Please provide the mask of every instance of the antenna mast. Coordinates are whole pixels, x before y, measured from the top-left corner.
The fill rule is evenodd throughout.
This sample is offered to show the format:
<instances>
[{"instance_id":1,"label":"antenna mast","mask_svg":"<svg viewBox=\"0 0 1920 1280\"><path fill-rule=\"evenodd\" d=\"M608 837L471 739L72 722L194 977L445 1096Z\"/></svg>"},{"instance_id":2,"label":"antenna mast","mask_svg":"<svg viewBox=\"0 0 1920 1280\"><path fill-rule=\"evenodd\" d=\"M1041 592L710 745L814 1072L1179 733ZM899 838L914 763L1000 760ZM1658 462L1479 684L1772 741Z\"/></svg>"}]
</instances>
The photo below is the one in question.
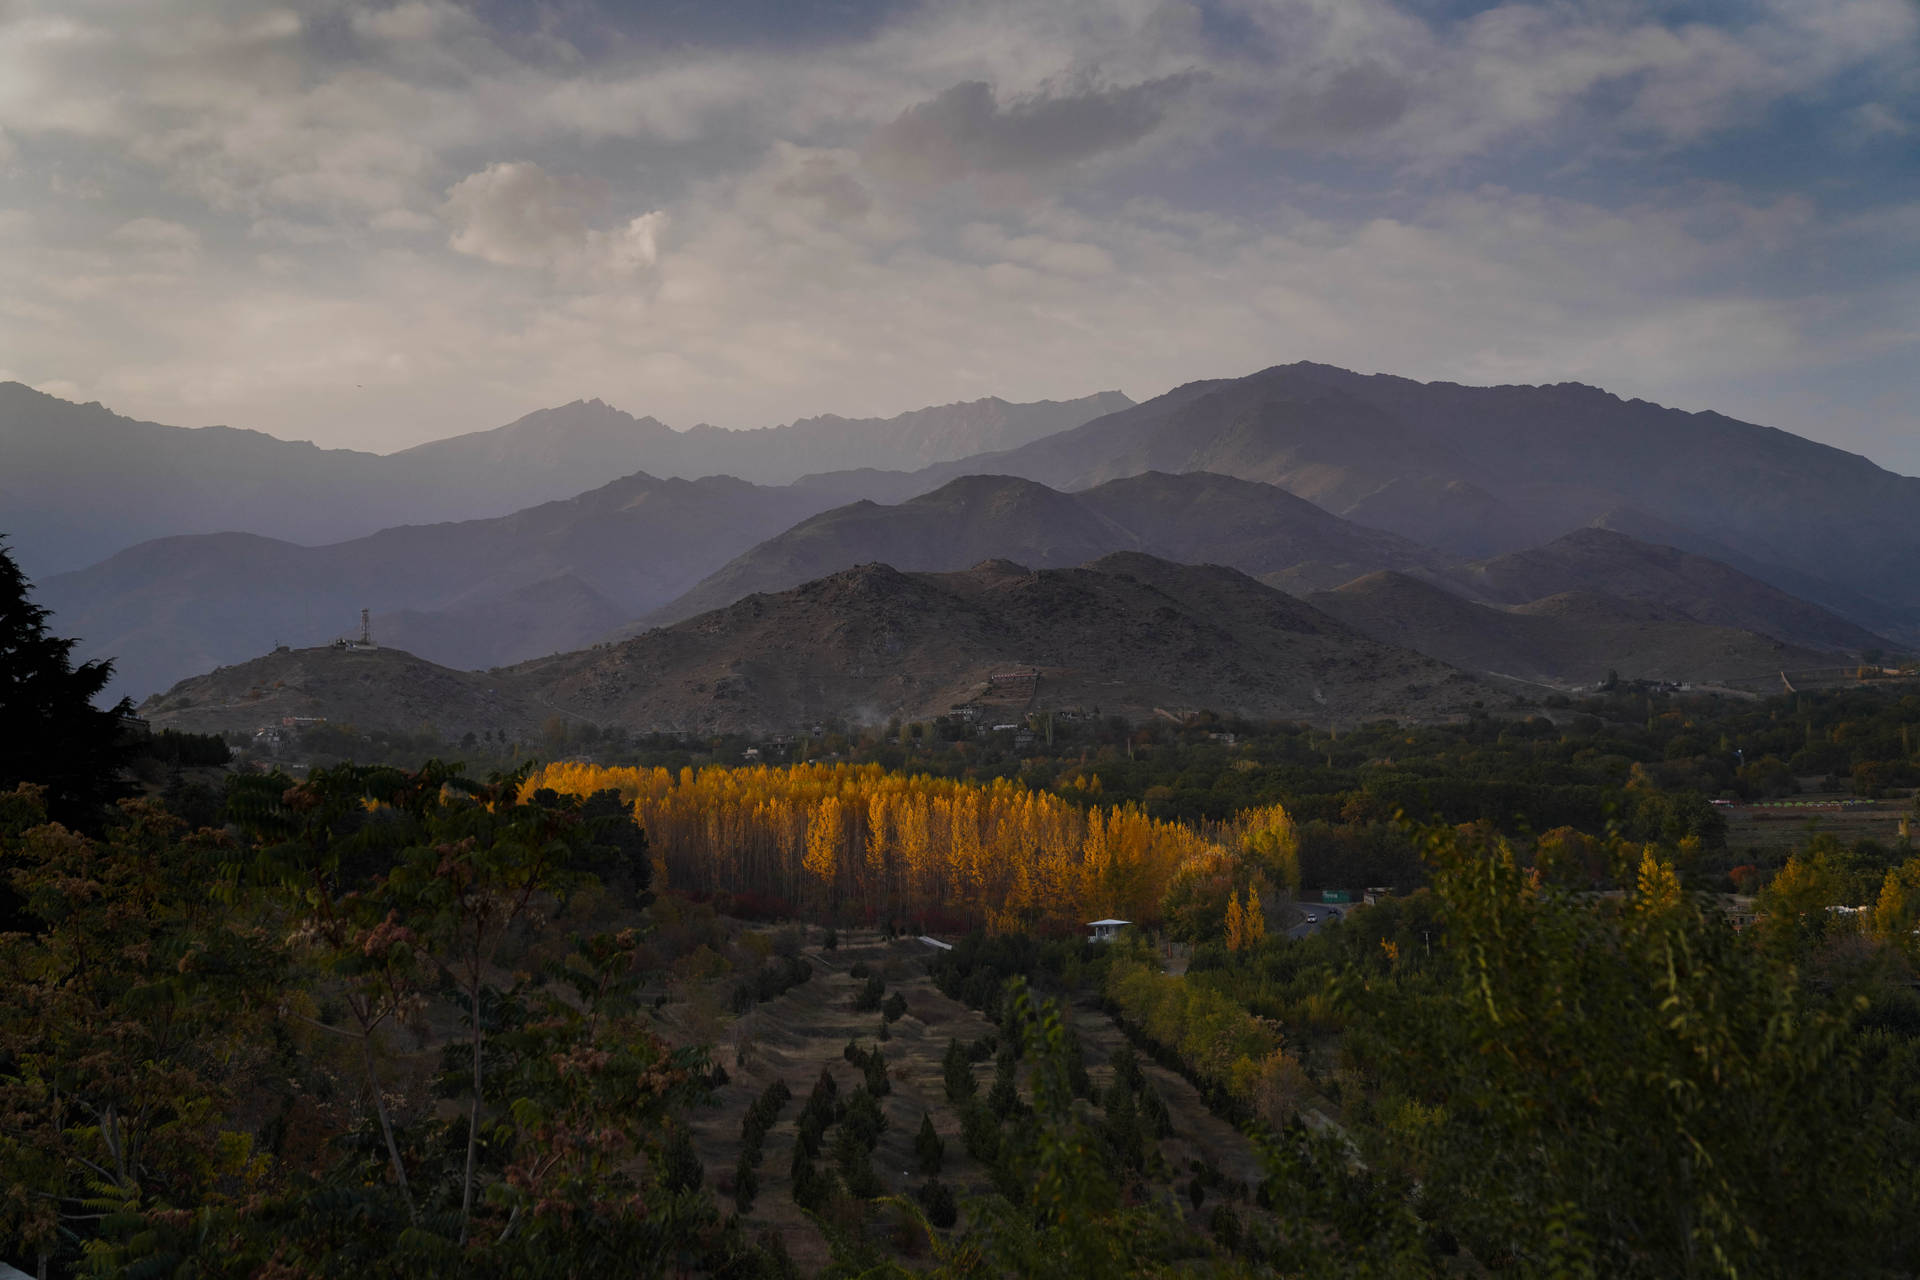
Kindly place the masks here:
<instances>
[{"instance_id":1,"label":"antenna mast","mask_svg":"<svg viewBox=\"0 0 1920 1280\"><path fill-rule=\"evenodd\" d=\"M369 610L364 607L361 611L362 630L359 643L363 646L371 646L370 619Z\"/></svg>"}]
</instances>

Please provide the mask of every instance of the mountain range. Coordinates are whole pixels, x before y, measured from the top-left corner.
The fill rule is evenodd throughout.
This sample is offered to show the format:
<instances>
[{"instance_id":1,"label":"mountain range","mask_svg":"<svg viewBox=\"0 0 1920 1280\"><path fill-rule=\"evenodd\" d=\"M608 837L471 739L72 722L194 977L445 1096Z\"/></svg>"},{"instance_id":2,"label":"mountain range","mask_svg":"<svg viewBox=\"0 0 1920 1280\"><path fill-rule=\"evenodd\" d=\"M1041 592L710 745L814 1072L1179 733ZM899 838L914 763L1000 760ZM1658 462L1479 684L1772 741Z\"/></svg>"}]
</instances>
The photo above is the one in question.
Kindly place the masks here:
<instances>
[{"instance_id":1,"label":"mountain range","mask_svg":"<svg viewBox=\"0 0 1920 1280\"><path fill-rule=\"evenodd\" d=\"M1308 603L1376 641L1410 648L1467 670L1555 687L1598 683L1610 670L1621 679L1709 683L1832 664L1832 653L1793 645L1753 631L1704 624L1682 612L1648 602L1579 589L1555 593L1506 609L1469 600L1423 580L1386 570L1304 597Z\"/></svg>"},{"instance_id":2,"label":"mountain range","mask_svg":"<svg viewBox=\"0 0 1920 1280\"><path fill-rule=\"evenodd\" d=\"M1311 606L1222 566L1182 566L1136 553L1117 553L1078 568L1034 570L1002 560L951 573L905 573L878 563L858 566L776 595L756 595L719 610L624 641L485 673L452 672L403 653L337 648L286 651L182 682L141 709L156 726L201 730L248 729L290 715L321 715L369 729L432 726L446 735L491 728L525 736L551 715L596 725L702 733L787 731L819 721L926 719L969 706L992 721L1020 722L1031 711L1137 717L1205 708L1269 719L1339 720L1460 715L1490 690L1458 669L1360 634ZM414 691L430 685L442 690L437 713Z\"/></svg>"},{"instance_id":3,"label":"mountain range","mask_svg":"<svg viewBox=\"0 0 1920 1280\"><path fill-rule=\"evenodd\" d=\"M1068 494L1016 476L969 475L892 507L864 500L810 517L734 558L673 603L645 618L638 628L679 620L757 592L780 591L855 564L880 560L902 570L953 570L995 557L1041 568L1077 565L1111 552L1132 550L1187 563L1221 563L1255 574L1289 570L1314 585L1333 586L1379 567L1439 569L1445 558L1400 537L1347 522L1275 486L1204 473L1177 475L1149 472Z\"/></svg>"},{"instance_id":4,"label":"mountain range","mask_svg":"<svg viewBox=\"0 0 1920 1280\"><path fill-rule=\"evenodd\" d=\"M283 643L298 647L358 634L360 609L370 609L376 637L451 667L488 667L583 645L681 594L728 557L812 514L825 499L818 491L753 485L731 478L659 479L642 472L577 496L492 519L391 528L356 540L314 547L241 533L179 536L142 543L85 570L49 577L39 585L39 597L64 629L83 638L82 655L116 656L114 691L143 696L194 672L245 660Z\"/></svg>"},{"instance_id":5,"label":"mountain range","mask_svg":"<svg viewBox=\"0 0 1920 1280\"><path fill-rule=\"evenodd\" d=\"M1717 559L1895 638L1920 642L1920 480L1888 472L1863 458L1783 432L1707 412L1691 413L1616 396L1586 385L1465 387L1297 362L1236 379L1198 382L1015 449L926 468L909 479L868 477L863 493L925 491L964 473L1006 474L1073 491L1146 471L1209 471L1277 485L1355 523L1389 531L1456 556L1486 557L1524 549L1596 523Z\"/></svg>"},{"instance_id":6,"label":"mountain range","mask_svg":"<svg viewBox=\"0 0 1920 1280\"><path fill-rule=\"evenodd\" d=\"M180 428L122 417L96 403L73 404L10 381L0 384L0 532L31 577L81 568L145 540L178 534L244 532L305 544L331 543L395 526L491 517L571 496L641 470L663 478L727 475L778 485L836 467L910 468L1028 442L1131 403L1116 391L1072 401L1014 404L993 398L914 411L891 419L814 418L754 432L704 426L678 432L650 417L634 417L593 399L536 412L503 427L453 437L388 455L315 446L230 427ZM813 484L821 509L856 495L829 482Z\"/></svg>"},{"instance_id":7,"label":"mountain range","mask_svg":"<svg viewBox=\"0 0 1920 1280\"><path fill-rule=\"evenodd\" d=\"M1117 393L1025 406L991 399L878 420L808 419L765 431L674 430L590 400L386 457L292 445L248 432L166 429L0 385L0 441L27 440L34 484L6 480L6 527L22 528L13 504L49 511L84 475L72 455L88 446L105 458L99 537L119 519L171 519L199 496L202 521L255 519L268 506L295 523L344 474L361 477L359 520L399 493L419 507L509 503L512 493L651 458L659 467L501 515L400 525L315 546L248 528L144 541L81 570L42 578L39 595L86 657L116 657L120 692L147 693L195 672L357 631L360 609L372 610L376 638L445 668L494 668L663 633L681 637L660 677L744 661L758 634L739 605L789 596L868 564L914 579L1001 561L1043 575L1126 555L1233 571L1305 599L1355 632L1472 671L1566 686L1618 673L1695 681L1746 678L1795 666L1832 665L1920 640L1920 482L1800 438L1709 414L1687 414L1577 386L1466 388L1297 364L1180 388L1136 406ZM29 419L65 420L77 434L58 448ZM165 455L166 466L129 491L126 468ZM714 466L766 480L677 474ZM988 451L917 466L978 445Z\"/></svg>"}]
</instances>

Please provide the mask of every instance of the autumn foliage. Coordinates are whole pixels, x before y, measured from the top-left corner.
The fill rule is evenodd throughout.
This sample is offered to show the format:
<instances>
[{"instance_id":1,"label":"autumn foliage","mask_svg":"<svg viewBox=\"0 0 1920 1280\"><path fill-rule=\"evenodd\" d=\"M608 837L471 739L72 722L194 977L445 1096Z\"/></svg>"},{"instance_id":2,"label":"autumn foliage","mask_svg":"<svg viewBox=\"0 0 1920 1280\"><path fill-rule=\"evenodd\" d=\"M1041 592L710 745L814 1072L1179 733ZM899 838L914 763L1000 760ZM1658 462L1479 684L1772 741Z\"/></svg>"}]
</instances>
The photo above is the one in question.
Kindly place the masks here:
<instances>
[{"instance_id":1,"label":"autumn foliage","mask_svg":"<svg viewBox=\"0 0 1920 1280\"><path fill-rule=\"evenodd\" d=\"M885 773L879 766L825 765L667 770L601 767L561 762L547 767L529 785L580 796L612 788L633 803L635 818L649 834L664 885L688 893L772 894L826 915L865 918L955 915L996 930L1062 931L1094 918L1114 916L1142 922L1157 920L1165 889L1185 866L1221 856L1214 834L1152 818L1132 806L1086 806L1000 778L989 783Z\"/></svg>"}]
</instances>

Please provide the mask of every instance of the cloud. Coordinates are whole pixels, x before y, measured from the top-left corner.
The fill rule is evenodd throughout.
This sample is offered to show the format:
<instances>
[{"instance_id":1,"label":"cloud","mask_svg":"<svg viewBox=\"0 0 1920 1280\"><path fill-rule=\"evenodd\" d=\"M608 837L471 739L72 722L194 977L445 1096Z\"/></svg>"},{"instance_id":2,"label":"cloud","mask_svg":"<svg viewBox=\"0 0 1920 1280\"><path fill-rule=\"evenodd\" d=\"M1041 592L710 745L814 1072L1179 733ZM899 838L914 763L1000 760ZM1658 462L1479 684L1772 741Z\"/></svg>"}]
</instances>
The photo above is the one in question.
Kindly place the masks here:
<instances>
[{"instance_id":1,"label":"cloud","mask_svg":"<svg viewBox=\"0 0 1920 1280\"><path fill-rule=\"evenodd\" d=\"M1282 142L1332 142L1382 130L1398 122L1406 113L1412 96L1405 79L1379 62L1368 60L1348 64L1308 77L1304 83L1284 91L1279 98L1276 135Z\"/></svg>"},{"instance_id":2,"label":"cloud","mask_svg":"<svg viewBox=\"0 0 1920 1280\"><path fill-rule=\"evenodd\" d=\"M811 155L800 159L792 171L777 181L773 189L778 195L794 199L814 201L827 216L837 221L857 218L868 212L873 202L870 193L836 158L824 155Z\"/></svg>"},{"instance_id":3,"label":"cloud","mask_svg":"<svg viewBox=\"0 0 1920 1280\"><path fill-rule=\"evenodd\" d=\"M623 276L653 266L658 256L657 236L665 227L666 215L656 210L604 231L591 225L608 200L602 185L586 179L552 176L531 162L501 162L470 175L449 188L441 213L452 229L448 244L454 251L502 266L546 268L560 273L605 272Z\"/></svg>"},{"instance_id":4,"label":"cloud","mask_svg":"<svg viewBox=\"0 0 1920 1280\"><path fill-rule=\"evenodd\" d=\"M334 443L379 444L495 424L518 410L595 394L681 422L767 423L810 412L880 412L989 394L1059 397L1117 384L1138 395L1299 355L1429 377L1583 378L1633 393L1769 417L1757 380L1823 430L1920 441L1909 412L1920 376L1882 372L1870 410L1839 373L1868 351L1889 371L1911 350L1920 218L1904 207L1920 93L1911 0L1766 0L1734 10L1678 10L1637 0L1516 0L1479 8L1374 0L897 0L884 14L799 45L772 28L732 44L661 34L671 16L630 17L598 0L543 6L533 22L455 0L328 0L276 10L243 0L0 0L0 169L0 347L19 376L166 421L230 421Z\"/></svg>"},{"instance_id":5,"label":"cloud","mask_svg":"<svg viewBox=\"0 0 1920 1280\"><path fill-rule=\"evenodd\" d=\"M434 230L440 225L434 218L410 209L396 208L379 212L369 219L369 226L376 230L402 232L422 232Z\"/></svg>"},{"instance_id":6,"label":"cloud","mask_svg":"<svg viewBox=\"0 0 1920 1280\"><path fill-rule=\"evenodd\" d=\"M1139 142L1158 127L1179 95L1197 79L1191 72L1118 88L1037 94L998 104L993 87L982 81L962 82L911 108L874 133L866 147L867 161L888 178L910 183L940 186L974 174L1036 174L1058 169Z\"/></svg>"}]
</instances>

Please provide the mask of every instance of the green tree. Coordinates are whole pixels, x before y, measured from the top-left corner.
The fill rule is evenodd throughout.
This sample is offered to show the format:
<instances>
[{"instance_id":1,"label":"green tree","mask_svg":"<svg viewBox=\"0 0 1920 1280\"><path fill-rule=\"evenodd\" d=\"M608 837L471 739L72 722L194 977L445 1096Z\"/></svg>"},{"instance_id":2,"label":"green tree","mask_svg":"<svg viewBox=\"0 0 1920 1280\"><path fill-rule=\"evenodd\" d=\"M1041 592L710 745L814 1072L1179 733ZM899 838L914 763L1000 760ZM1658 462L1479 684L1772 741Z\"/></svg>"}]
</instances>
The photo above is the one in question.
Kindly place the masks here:
<instances>
[{"instance_id":1,"label":"green tree","mask_svg":"<svg viewBox=\"0 0 1920 1280\"><path fill-rule=\"evenodd\" d=\"M1409 982L1371 1025L1400 1113L1423 1118L1402 1131L1422 1155L1422 1199L1479 1259L1536 1272L1636 1276L1855 1274L1888 1251L1912 1209L1913 1191L1882 1176L1900 1158L1890 1143L1907 1130L1885 1074L1866 1068L1848 1021L1852 1005L1803 986L1794 970L1729 927L1712 901L1684 894L1671 867L1647 853L1628 898L1616 904L1541 889L1503 838L1447 832L1432 841L1436 893L1445 905L1449 965L1435 987Z\"/></svg>"},{"instance_id":2,"label":"green tree","mask_svg":"<svg viewBox=\"0 0 1920 1280\"><path fill-rule=\"evenodd\" d=\"M46 811L53 820L75 827L95 828L110 802L126 793L119 774L133 751L121 717L132 714L132 704L127 699L104 711L92 704L113 676L111 661L72 662L75 640L51 635L46 625L49 611L29 600L30 585L4 544L0 542L0 791L9 791L23 781L44 786Z\"/></svg>"},{"instance_id":3,"label":"green tree","mask_svg":"<svg viewBox=\"0 0 1920 1280\"><path fill-rule=\"evenodd\" d=\"M34 929L0 936L0 1249L20 1249L45 1261L83 1243L108 1249L142 1215L228 1204L271 1188L272 1166L231 1114L261 1097L257 1076L272 1059L266 1034L279 967L269 935L213 895L234 852L224 837L210 831L189 836L175 819L147 803L125 802L121 822L100 842L46 821L40 788L22 786L0 800L0 859Z\"/></svg>"}]
</instances>

